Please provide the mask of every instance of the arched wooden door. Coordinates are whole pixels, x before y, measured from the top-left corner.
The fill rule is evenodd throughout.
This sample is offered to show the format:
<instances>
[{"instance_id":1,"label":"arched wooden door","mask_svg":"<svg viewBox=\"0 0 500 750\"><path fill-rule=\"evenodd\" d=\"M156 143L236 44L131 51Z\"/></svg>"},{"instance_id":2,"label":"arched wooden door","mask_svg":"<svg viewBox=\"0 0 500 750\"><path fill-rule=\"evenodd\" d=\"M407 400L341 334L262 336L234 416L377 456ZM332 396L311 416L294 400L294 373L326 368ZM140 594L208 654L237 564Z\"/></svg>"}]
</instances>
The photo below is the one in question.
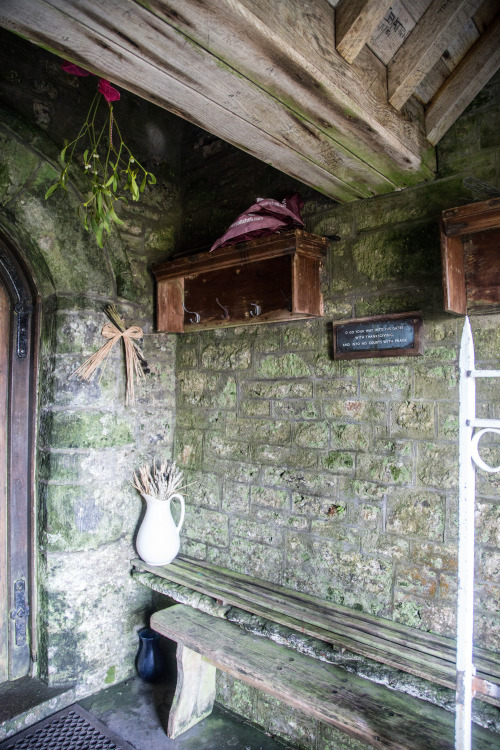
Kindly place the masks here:
<instances>
[{"instance_id":1,"label":"arched wooden door","mask_svg":"<svg viewBox=\"0 0 500 750\"><path fill-rule=\"evenodd\" d=\"M34 598L36 593L32 584L34 578L33 470L35 383L35 347L33 323L36 296L23 267L11 249L0 238L0 683L17 679L29 674L35 642L33 624Z\"/></svg>"}]
</instances>

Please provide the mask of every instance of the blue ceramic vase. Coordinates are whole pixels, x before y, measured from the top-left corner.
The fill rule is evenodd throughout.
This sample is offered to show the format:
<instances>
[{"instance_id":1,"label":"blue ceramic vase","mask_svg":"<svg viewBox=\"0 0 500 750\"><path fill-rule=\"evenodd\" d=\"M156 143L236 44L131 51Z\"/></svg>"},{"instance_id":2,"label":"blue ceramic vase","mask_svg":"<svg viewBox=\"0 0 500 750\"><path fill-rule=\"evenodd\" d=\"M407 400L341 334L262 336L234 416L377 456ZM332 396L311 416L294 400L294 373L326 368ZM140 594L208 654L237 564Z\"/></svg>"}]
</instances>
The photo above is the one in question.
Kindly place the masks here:
<instances>
[{"instance_id":1,"label":"blue ceramic vase","mask_svg":"<svg viewBox=\"0 0 500 750\"><path fill-rule=\"evenodd\" d=\"M138 632L140 643L136 663L137 673L144 681L153 683L161 680L165 676L166 666L166 661L160 646L160 638L159 634L150 628L145 628Z\"/></svg>"}]
</instances>

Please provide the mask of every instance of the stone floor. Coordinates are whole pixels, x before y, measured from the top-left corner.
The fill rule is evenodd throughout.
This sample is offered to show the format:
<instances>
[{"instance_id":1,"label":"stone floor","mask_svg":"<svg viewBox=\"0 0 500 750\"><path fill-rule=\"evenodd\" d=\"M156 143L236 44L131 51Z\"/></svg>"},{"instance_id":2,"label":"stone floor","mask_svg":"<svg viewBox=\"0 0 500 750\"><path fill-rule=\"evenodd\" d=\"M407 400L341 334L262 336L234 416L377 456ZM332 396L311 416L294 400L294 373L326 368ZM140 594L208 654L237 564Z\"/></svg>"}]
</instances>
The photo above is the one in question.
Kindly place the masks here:
<instances>
[{"instance_id":1,"label":"stone floor","mask_svg":"<svg viewBox=\"0 0 500 750\"><path fill-rule=\"evenodd\" d=\"M122 737L137 750L222 750L227 747L236 750L281 750L292 747L277 738L273 738L249 723L217 706L209 717L174 740L170 740L166 737L164 729L173 690L168 686L147 684L137 677L110 688L78 703L118 735Z\"/></svg>"},{"instance_id":2,"label":"stone floor","mask_svg":"<svg viewBox=\"0 0 500 750\"><path fill-rule=\"evenodd\" d=\"M276 737L272 737L257 727L217 705L211 715L176 739L169 741L164 730L168 717L168 712L173 696L174 686L168 683L153 685L135 677L84 699L78 699L73 689L59 690L48 688L36 679L25 678L0 687L0 741L7 738L14 739L17 733L73 703L78 703L116 734L125 740L137 750L222 750L227 747L236 750L280 750L293 747Z\"/></svg>"}]
</instances>

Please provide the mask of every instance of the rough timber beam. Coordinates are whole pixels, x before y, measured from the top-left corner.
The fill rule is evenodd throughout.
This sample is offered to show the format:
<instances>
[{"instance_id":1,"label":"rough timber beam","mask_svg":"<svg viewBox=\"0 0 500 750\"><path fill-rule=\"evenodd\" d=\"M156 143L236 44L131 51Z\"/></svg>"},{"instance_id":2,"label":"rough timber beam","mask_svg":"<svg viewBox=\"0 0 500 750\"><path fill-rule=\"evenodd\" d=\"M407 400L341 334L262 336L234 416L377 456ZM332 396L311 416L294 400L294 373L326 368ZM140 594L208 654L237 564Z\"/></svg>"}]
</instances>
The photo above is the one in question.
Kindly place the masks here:
<instances>
[{"instance_id":1,"label":"rough timber beam","mask_svg":"<svg viewBox=\"0 0 500 750\"><path fill-rule=\"evenodd\" d=\"M430 143L436 144L444 134L466 108L487 82L496 72L500 67L500 13L494 20L445 82L432 101L427 111L426 120L427 137Z\"/></svg>"},{"instance_id":2,"label":"rough timber beam","mask_svg":"<svg viewBox=\"0 0 500 750\"><path fill-rule=\"evenodd\" d=\"M268 0L225 0L204 4L191 0L149 0L143 4L132 0L1 0L0 24L198 125L341 202L383 193L433 177L433 152L424 137L422 110L395 112L386 99L385 68L366 48L351 67L332 49L334 36L333 10L325 0L308 0L299 4L286 0L275 5L270 19Z\"/></svg>"},{"instance_id":3,"label":"rough timber beam","mask_svg":"<svg viewBox=\"0 0 500 750\"><path fill-rule=\"evenodd\" d=\"M340 0L335 10L335 39L337 52L348 62L352 63L363 47L369 40L377 25L391 5L392 0Z\"/></svg>"},{"instance_id":4,"label":"rough timber beam","mask_svg":"<svg viewBox=\"0 0 500 750\"><path fill-rule=\"evenodd\" d=\"M398 111L405 103L438 60L453 37L458 35L465 22L467 12L469 19L472 14L481 4L484 0L458 0L453 3L446 3L441 0L433 0L417 25L404 42L388 65L388 93L390 102Z\"/></svg>"}]
</instances>

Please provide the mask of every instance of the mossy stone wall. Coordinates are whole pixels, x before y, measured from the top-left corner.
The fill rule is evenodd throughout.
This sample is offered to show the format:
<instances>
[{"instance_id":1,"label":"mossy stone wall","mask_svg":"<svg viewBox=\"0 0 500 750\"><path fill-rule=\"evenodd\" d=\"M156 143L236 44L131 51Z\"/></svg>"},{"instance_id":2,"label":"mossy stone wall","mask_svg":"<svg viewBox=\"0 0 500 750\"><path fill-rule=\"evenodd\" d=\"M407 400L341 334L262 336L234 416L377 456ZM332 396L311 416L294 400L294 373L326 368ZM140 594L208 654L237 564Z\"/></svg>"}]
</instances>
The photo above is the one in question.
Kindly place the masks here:
<instances>
[{"instance_id":1,"label":"mossy stone wall","mask_svg":"<svg viewBox=\"0 0 500 750\"><path fill-rule=\"evenodd\" d=\"M122 207L122 232L112 232L102 251L78 221L77 206L85 192L84 176L75 167L65 201L57 193L45 200L46 189L57 180L63 138L76 135L98 84L96 78L80 79L62 72L61 61L2 30L2 76L0 80L0 234L26 261L41 298L36 461L36 566L40 605L37 612L38 658L34 671L52 685L76 685L76 695L87 693L133 675L138 629L148 624L151 593L131 580L130 559L136 556L133 539L142 511L141 499L131 485L132 472L142 463L171 457L175 414L175 338L154 331L154 281L150 269L151 263L170 254L179 232L179 194L180 120L124 92L115 109L126 140L159 180L159 190L145 193L140 203ZM136 323L144 329L144 353L151 371L136 389L136 405L125 408L125 375L122 345L115 347L101 375L86 383L71 375L81 363L104 344L100 331L107 320L102 308L112 302L128 324Z\"/></svg>"},{"instance_id":2,"label":"mossy stone wall","mask_svg":"<svg viewBox=\"0 0 500 750\"><path fill-rule=\"evenodd\" d=\"M444 313L441 280L439 221L441 210L488 197L488 190L500 187L500 143L489 126L500 114L500 79L498 75L451 129L438 148L439 176L434 183L341 207L320 198L305 203L307 230L322 235L340 234L340 242L331 242L322 280L325 308L324 319L192 333L178 337L177 362L176 456L194 483L190 489L181 550L186 554L414 627L453 637L456 627L458 450L458 352L463 319ZM354 317L414 310L423 310L424 355L420 357L334 361L332 355L332 322ZM498 477L478 472L475 643L496 651L500 648L499 589L498 585L500 488ZM219 700L229 707L303 747L317 750L357 748L361 745L225 675L219 675ZM500 315L485 315L472 318L478 367L500 368ZM499 384L489 381L478 385L478 414L497 418L500 412ZM215 195L223 191L209 151L202 163Z\"/></svg>"}]
</instances>

